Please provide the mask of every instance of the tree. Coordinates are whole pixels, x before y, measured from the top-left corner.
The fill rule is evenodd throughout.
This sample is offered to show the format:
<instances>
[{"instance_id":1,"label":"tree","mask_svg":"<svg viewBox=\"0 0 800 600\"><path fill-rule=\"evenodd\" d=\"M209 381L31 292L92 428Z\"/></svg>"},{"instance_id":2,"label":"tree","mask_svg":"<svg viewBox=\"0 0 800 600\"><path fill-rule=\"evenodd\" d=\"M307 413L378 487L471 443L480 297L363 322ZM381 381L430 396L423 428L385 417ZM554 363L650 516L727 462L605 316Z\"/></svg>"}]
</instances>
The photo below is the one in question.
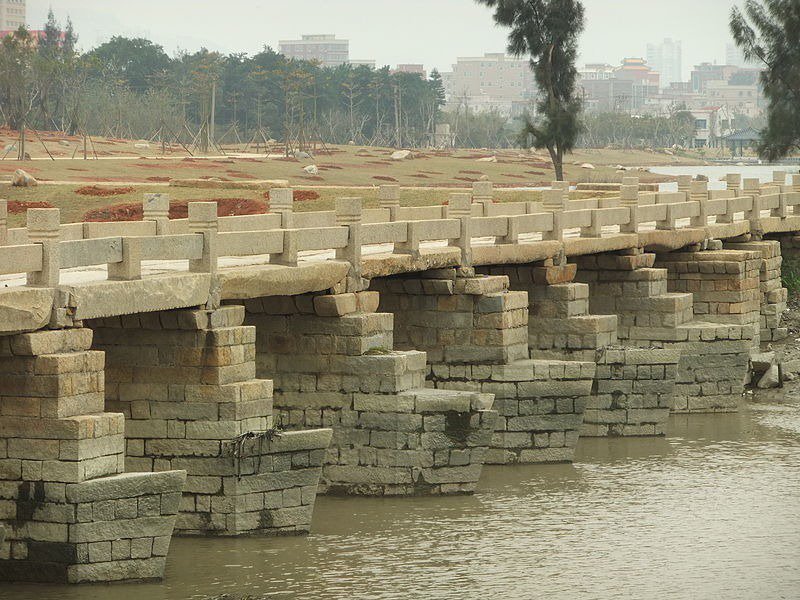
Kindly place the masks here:
<instances>
[{"instance_id":1,"label":"tree","mask_svg":"<svg viewBox=\"0 0 800 600\"><path fill-rule=\"evenodd\" d=\"M762 131L762 141L758 148L759 156L771 161L779 159L800 148L800 4L795 0L766 0L762 3L755 0L746 0L743 12L737 8L732 9L730 24L734 39L748 61L762 61L766 66L760 77L765 97L768 101L767 126Z\"/></svg>"},{"instance_id":2,"label":"tree","mask_svg":"<svg viewBox=\"0 0 800 600\"><path fill-rule=\"evenodd\" d=\"M580 0L476 0L480 3L495 9L494 18L497 23L510 28L508 51L516 56L529 55L531 65L539 91L536 105L538 116L525 115L521 141L531 140L535 148L546 148L550 154L558 181L563 179L563 156L572 150L582 130L580 117L581 100L576 91L577 70L576 65L578 37L584 27L584 9Z\"/></svg>"}]
</instances>

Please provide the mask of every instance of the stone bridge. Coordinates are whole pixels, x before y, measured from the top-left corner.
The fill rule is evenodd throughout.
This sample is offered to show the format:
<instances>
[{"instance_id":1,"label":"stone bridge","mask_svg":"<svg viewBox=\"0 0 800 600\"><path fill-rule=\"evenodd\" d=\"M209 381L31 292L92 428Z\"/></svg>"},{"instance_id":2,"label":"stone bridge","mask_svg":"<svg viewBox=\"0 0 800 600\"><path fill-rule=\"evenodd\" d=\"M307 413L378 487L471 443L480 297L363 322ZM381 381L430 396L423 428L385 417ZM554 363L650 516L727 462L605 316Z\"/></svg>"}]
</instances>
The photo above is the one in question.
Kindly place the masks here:
<instances>
[{"instance_id":1,"label":"stone bridge","mask_svg":"<svg viewBox=\"0 0 800 600\"><path fill-rule=\"evenodd\" d=\"M29 209L26 228L7 229L6 204L0 200L0 402L0 580L79 582L161 578L171 535L297 534L309 531L316 494L397 495L462 494L474 491L484 464L571 462L579 436L663 436L670 412L735 412L747 380L750 351L787 333L779 324L787 293L781 286L781 244L791 252L800 224L800 176L791 187L780 172L769 185L729 175L725 191L709 191L707 182L681 177L677 193L643 193L636 178L626 178L617 195L573 201L563 184L543 192L541 202L494 203L491 182L476 183L472 194L453 194L446 206L400 207L397 186L382 186L378 209L364 209L360 198L342 198L331 212L294 212L291 189L272 189L269 214L218 218L216 203L190 203L188 220L169 220L166 195L146 195L142 222L60 224L58 209Z\"/></svg>"}]
</instances>

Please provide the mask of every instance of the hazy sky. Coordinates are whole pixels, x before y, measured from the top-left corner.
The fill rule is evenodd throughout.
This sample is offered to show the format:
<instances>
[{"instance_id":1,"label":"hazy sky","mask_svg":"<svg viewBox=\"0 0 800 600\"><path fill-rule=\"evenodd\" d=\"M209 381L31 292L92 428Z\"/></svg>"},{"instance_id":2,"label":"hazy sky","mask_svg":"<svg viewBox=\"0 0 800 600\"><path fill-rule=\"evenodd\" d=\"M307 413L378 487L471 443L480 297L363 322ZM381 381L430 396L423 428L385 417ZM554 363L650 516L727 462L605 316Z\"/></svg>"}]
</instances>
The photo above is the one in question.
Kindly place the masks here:
<instances>
[{"instance_id":1,"label":"hazy sky","mask_svg":"<svg viewBox=\"0 0 800 600\"><path fill-rule=\"evenodd\" d=\"M293 39L304 33L334 33L351 41L351 59L376 59L378 64L423 63L429 69L449 70L457 56L472 56L505 50L506 31L493 25L490 9L469 0L28 0L28 22L35 27L44 22L48 8L52 7L60 19L71 15L83 48L91 47L115 35L143 36L163 45L170 54L178 49L195 50L203 46L223 52L255 52L266 44L277 49L279 39ZM644 56L647 44L668 37L682 41L685 78L693 65L702 61L724 61L725 44L731 41L727 22L731 7L742 0L583 0L587 13L587 25L581 41L581 62L606 62L617 65L624 56Z\"/></svg>"}]
</instances>

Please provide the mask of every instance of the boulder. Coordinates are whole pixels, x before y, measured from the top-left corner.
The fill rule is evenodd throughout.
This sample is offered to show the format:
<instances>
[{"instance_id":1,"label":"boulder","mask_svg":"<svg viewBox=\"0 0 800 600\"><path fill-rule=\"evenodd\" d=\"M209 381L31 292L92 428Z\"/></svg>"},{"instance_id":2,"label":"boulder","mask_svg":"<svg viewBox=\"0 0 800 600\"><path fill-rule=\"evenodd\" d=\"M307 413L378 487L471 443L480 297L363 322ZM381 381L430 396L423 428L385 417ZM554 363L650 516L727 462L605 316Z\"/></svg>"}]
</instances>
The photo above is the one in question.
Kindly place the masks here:
<instances>
[{"instance_id":1,"label":"boulder","mask_svg":"<svg viewBox=\"0 0 800 600\"><path fill-rule=\"evenodd\" d=\"M584 163L580 165L581 168L586 169L593 170L596 168L593 164L589 163Z\"/></svg>"},{"instance_id":2,"label":"boulder","mask_svg":"<svg viewBox=\"0 0 800 600\"><path fill-rule=\"evenodd\" d=\"M394 152L390 155L391 160L399 161L411 158L412 153L408 150L399 150Z\"/></svg>"},{"instance_id":3,"label":"boulder","mask_svg":"<svg viewBox=\"0 0 800 600\"><path fill-rule=\"evenodd\" d=\"M294 157L298 159L309 159L313 157L310 153L303 151L298 151L294 153Z\"/></svg>"},{"instance_id":4,"label":"boulder","mask_svg":"<svg viewBox=\"0 0 800 600\"><path fill-rule=\"evenodd\" d=\"M758 381L757 386L760 389L768 389L780 387L782 384L781 371L779 365L772 365Z\"/></svg>"},{"instance_id":5,"label":"boulder","mask_svg":"<svg viewBox=\"0 0 800 600\"><path fill-rule=\"evenodd\" d=\"M12 179L12 186L19 187L34 187L38 185L38 181L32 176L23 170L19 169L14 172Z\"/></svg>"},{"instance_id":6,"label":"boulder","mask_svg":"<svg viewBox=\"0 0 800 600\"><path fill-rule=\"evenodd\" d=\"M308 174L314 176L318 175L319 171L318 167L315 165L309 165L303 168L303 170Z\"/></svg>"},{"instance_id":7,"label":"boulder","mask_svg":"<svg viewBox=\"0 0 800 600\"><path fill-rule=\"evenodd\" d=\"M485 157L477 159L477 162L488 162L495 163L497 162L497 158L496 156L492 156L490 157Z\"/></svg>"},{"instance_id":8,"label":"boulder","mask_svg":"<svg viewBox=\"0 0 800 600\"><path fill-rule=\"evenodd\" d=\"M60 146L68 147L71 145L69 141L64 139L63 139L58 142Z\"/></svg>"}]
</instances>

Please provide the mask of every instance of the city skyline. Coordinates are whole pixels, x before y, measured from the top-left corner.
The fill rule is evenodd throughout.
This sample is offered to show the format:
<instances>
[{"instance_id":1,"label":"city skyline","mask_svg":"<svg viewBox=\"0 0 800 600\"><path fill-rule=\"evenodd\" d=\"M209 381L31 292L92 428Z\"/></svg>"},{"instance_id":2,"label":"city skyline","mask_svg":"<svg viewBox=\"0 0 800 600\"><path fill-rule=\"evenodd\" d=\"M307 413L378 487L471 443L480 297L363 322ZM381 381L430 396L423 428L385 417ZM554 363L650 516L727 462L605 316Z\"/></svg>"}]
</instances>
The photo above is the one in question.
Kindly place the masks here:
<instances>
[{"instance_id":1,"label":"city skyline","mask_svg":"<svg viewBox=\"0 0 800 600\"><path fill-rule=\"evenodd\" d=\"M40 28L51 6L61 22L70 16L80 37L79 44L85 48L95 46L115 35L147 37L171 54L180 49L191 51L204 47L224 53L255 53L265 45L278 49L280 39L298 39L305 34L333 34L351 41L350 56L362 59L374 59L379 66L412 63L424 64L427 70L450 71L458 58L505 50L507 31L492 24L490 9L467 0L440 0L433 6L421 0L410 0L393 12L392 25L386 24L384 3L359 0L338 0L336 4L312 0L299 7L285 0L230 0L225 15L219 15L217 3L176 0L168 5L151 0L141 0L134 5L114 6L112 11L104 0L28 0L28 21L32 28ZM620 0L610 3L600 0L585 0L587 27L581 39L579 64L603 62L618 66L625 57L646 57L647 44L669 36L683 42L682 80L687 80L691 67L702 62L724 63L727 46L731 41L728 25L729 12L740 0L711 0L701 4L688 0L642 4L633 0ZM173 23L184 22L186 10L191 5L193 30L175 28ZM457 17L459 36L445 35L447 19ZM427 40L423 43L406 44L403 30L414 31L413 40ZM655 35L646 24L659 22L664 29ZM626 36L613 35L624 21ZM389 33L395 34L398 42L386 41ZM157 21L150 18L156 9L160 17ZM364 28L363 23L375 23L372 28ZM247 10L248 19L239 18Z\"/></svg>"}]
</instances>

